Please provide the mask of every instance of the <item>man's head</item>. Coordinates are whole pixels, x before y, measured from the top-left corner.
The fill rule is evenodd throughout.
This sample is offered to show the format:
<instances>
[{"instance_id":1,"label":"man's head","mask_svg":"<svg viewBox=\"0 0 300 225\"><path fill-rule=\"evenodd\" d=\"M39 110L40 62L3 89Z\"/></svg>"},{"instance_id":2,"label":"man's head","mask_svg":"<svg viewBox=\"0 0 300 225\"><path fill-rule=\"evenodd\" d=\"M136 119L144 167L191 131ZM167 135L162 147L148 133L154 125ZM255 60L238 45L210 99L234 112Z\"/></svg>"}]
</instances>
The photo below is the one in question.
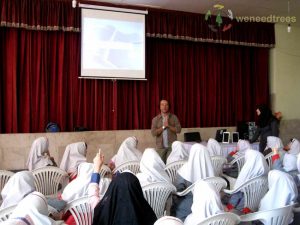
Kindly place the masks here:
<instances>
[{"instance_id":1,"label":"man's head","mask_svg":"<svg viewBox=\"0 0 300 225\"><path fill-rule=\"evenodd\" d=\"M165 113L164 114L169 112L169 102L167 100L163 99L160 101L160 107L161 113Z\"/></svg>"}]
</instances>

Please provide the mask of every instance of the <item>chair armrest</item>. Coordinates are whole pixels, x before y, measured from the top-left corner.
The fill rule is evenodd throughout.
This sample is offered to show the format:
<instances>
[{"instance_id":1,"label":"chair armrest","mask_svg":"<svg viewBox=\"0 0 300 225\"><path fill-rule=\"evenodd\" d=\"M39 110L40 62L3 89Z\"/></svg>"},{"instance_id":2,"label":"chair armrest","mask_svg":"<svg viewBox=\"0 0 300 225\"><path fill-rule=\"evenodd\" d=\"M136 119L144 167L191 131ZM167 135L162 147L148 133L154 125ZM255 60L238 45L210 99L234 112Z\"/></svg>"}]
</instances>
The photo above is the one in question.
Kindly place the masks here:
<instances>
[{"instance_id":1,"label":"chair armrest","mask_svg":"<svg viewBox=\"0 0 300 225\"><path fill-rule=\"evenodd\" d=\"M244 215L241 215L240 218L242 222L246 222L251 221L262 219L259 212L255 212L257 213L252 213Z\"/></svg>"}]
</instances>

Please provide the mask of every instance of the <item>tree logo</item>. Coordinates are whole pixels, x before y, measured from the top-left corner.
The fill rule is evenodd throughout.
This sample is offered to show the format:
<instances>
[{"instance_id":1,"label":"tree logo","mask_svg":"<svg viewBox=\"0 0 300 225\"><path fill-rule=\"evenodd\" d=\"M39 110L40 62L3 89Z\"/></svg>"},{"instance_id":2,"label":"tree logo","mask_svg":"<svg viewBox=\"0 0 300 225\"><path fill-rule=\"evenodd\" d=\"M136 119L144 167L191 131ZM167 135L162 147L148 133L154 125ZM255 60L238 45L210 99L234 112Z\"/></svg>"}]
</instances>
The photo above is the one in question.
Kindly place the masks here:
<instances>
[{"instance_id":1,"label":"tree logo","mask_svg":"<svg viewBox=\"0 0 300 225\"><path fill-rule=\"evenodd\" d=\"M219 4L215 4L212 10L208 10L205 15L205 20L209 22L209 28L214 32L221 32L219 31L225 32L231 28L232 27L232 23L231 22L234 18L233 19L233 14L231 9L226 10L224 9L224 5ZM224 23L223 18L224 17L226 17L230 19L229 22ZM212 15L216 15L217 16L212 16Z\"/></svg>"}]
</instances>

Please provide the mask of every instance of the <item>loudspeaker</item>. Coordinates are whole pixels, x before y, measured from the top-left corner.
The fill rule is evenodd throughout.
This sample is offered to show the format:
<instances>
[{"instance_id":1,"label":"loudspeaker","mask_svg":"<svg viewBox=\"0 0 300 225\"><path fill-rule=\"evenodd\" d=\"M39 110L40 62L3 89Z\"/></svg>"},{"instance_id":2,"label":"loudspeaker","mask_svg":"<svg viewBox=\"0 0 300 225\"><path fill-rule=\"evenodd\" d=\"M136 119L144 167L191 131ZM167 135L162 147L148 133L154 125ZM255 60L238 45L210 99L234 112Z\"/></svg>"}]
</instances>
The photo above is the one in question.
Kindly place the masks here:
<instances>
[{"instance_id":1,"label":"loudspeaker","mask_svg":"<svg viewBox=\"0 0 300 225\"><path fill-rule=\"evenodd\" d=\"M237 132L233 132L232 135L232 142L238 142L239 138L239 133Z\"/></svg>"},{"instance_id":2,"label":"loudspeaker","mask_svg":"<svg viewBox=\"0 0 300 225\"><path fill-rule=\"evenodd\" d=\"M248 140L249 138L249 126L247 122L241 121L239 122L238 123L237 127L237 131L239 134L239 138L241 139Z\"/></svg>"}]
</instances>

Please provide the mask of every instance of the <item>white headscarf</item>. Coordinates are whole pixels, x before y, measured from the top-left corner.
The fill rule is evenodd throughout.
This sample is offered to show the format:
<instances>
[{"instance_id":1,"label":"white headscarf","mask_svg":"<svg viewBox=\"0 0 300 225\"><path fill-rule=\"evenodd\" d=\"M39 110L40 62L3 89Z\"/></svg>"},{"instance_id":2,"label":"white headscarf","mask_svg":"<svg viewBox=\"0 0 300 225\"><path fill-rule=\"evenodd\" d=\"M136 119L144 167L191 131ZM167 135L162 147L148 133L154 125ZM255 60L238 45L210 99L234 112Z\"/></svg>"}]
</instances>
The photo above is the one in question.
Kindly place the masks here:
<instances>
[{"instance_id":1,"label":"white headscarf","mask_svg":"<svg viewBox=\"0 0 300 225\"><path fill-rule=\"evenodd\" d=\"M183 165L178 171L178 173L181 177L190 182L193 183L200 179L203 179L209 177L213 177L214 175L214 171L210 157L206 147L200 144L194 144L191 148L189 157L188 162Z\"/></svg>"},{"instance_id":2,"label":"white headscarf","mask_svg":"<svg viewBox=\"0 0 300 225\"><path fill-rule=\"evenodd\" d=\"M136 175L139 180L142 187L148 184L155 182L167 182L171 183L171 181L169 177L165 171L165 165L164 163L156 151L152 148L146 148L141 159L140 164L140 169L141 173L139 173Z\"/></svg>"},{"instance_id":3,"label":"white headscarf","mask_svg":"<svg viewBox=\"0 0 300 225\"><path fill-rule=\"evenodd\" d=\"M300 152L300 145L299 141L295 138L293 138L291 143L290 148L288 152L290 154L295 155L297 156Z\"/></svg>"},{"instance_id":4,"label":"white headscarf","mask_svg":"<svg viewBox=\"0 0 300 225\"><path fill-rule=\"evenodd\" d=\"M26 165L29 171L43 167L47 166L48 165L53 165L52 161L50 160L49 155L46 155L44 154L48 152L48 139L45 137L39 137L33 142L28 158Z\"/></svg>"},{"instance_id":5,"label":"white headscarf","mask_svg":"<svg viewBox=\"0 0 300 225\"><path fill-rule=\"evenodd\" d=\"M208 153L209 151L210 156L223 156L222 150L220 145L215 139L211 138L209 138L207 145Z\"/></svg>"},{"instance_id":6,"label":"white headscarf","mask_svg":"<svg viewBox=\"0 0 300 225\"><path fill-rule=\"evenodd\" d=\"M193 225L198 224L207 218L217 214L220 213L224 212L224 209L220 199L220 196L214 185L210 183L206 182L202 180L200 180L196 182L194 190L193 199L193 203L191 209L192 213L185 219L184 224L185 225Z\"/></svg>"},{"instance_id":7,"label":"white headscarf","mask_svg":"<svg viewBox=\"0 0 300 225\"><path fill-rule=\"evenodd\" d=\"M3 200L2 204L0 208L1 209L17 204L27 195L35 190L34 177L31 171L22 171L14 174L8 181L2 190L1 195Z\"/></svg>"},{"instance_id":8,"label":"white headscarf","mask_svg":"<svg viewBox=\"0 0 300 225\"><path fill-rule=\"evenodd\" d=\"M179 141L174 141L172 144L172 150L168 158L167 159L166 163L167 165L174 162L182 160L187 160L189 155L189 151L185 148L183 143Z\"/></svg>"},{"instance_id":9,"label":"white headscarf","mask_svg":"<svg viewBox=\"0 0 300 225\"><path fill-rule=\"evenodd\" d=\"M266 148L272 148L270 149L277 148L279 149L277 150L282 150L283 148L283 144L280 138L273 136L268 136L267 139L267 144Z\"/></svg>"},{"instance_id":10,"label":"white headscarf","mask_svg":"<svg viewBox=\"0 0 300 225\"><path fill-rule=\"evenodd\" d=\"M91 176L93 172L93 164L84 162L78 166L78 173L77 177L68 184L65 188L61 196L64 201L68 202L73 200L87 195L88 193L88 188L91 178Z\"/></svg>"},{"instance_id":11,"label":"white headscarf","mask_svg":"<svg viewBox=\"0 0 300 225\"><path fill-rule=\"evenodd\" d=\"M270 210L283 207L288 205L293 204L296 202L298 194L297 187L292 177L288 174L284 172L277 170L271 170L268 175L268 184L269 190L266 194L261 200L259 210L260 211Z\"/></svg>"},{"instance_id":12,"label":"white headscarf","mask_svg":"<svg viewBox=\"0 0 300 225\"><path fill-rule=\"evenodd\" d=\"M86 146L85 142L76 142L78 143L74 143L70 144L67 146L62 159L60 166L60 168L68 173L71 173L76 174L77 170L77 168L81 162L86 162Z\"/></svg>"},{"instance_id":13,"label":"white headscarf","mask_svg":"<svg viewBox=\"0 0 300 225\"><path fill-rule=\"evenodd\" d=\"M250 145L249 141L240 139L237 144L237 151L238 149L237 155L240 156L244 155L247 149L251 149L251 145Z\"/></svg>"},{"instance_id":14,"label":"white headscarf","mask_svg":"<svg viewBox=\"0 0 300 225\"><path fill-rule=\"evenodd\" d=\"M5 225L29 225L27 224L34 225L48 225L63 224L63 222L55 221L48 217L49 212L48 209L47 201L44 195L38 192L32 192L32 193L25 197L18 205L10 216L9 220L8 220L2 224ZM27 223L22 220L26 220L28 223Z\"/></svg>"},{"instance_id":15,"label":"white headscarf","mask_svg":"<svg viewBox=\"0 0 300 225\"><path fill-rule=\"evenodd\" d=\"M258 177L265 175L269 172L269 168L263 154L258 151L250 149L247 149L245 153L245 163L240 172L237 178L234 188L236 188L243 184L247 181L253 178Z\"/></svg>"},{"instance_id":16,"label":"white headscarf","mask_svg":"<svg viewBox=\"0 0 300 225\"><path fill-rule=\"evenodd\" d=\"M298 140L294 138L290 144L290 148L283 157L283 169L288 172L290 171L297 170L297 157L300 152L300 145Z\"/></svg>"},{"instance_id":17,"label":"white headscarf","mask_svg":"<svg viewBox=\"0 0 300 225\"><path fill-rule=\"evenodd\" d=\"M114 162L115 166L116 167L117 167L123 163L130 161L140 161L142 156L142 154L136 147L138 142L136 138L134 137L127 137L129 138L125 139L119 148L119 149L116 155L111 159Z\"/></svg>"},{"instance_id":18,"label":"white headscarf","mask_svg":"<svg viewBox=\"0 0 300 225\"><path fill-rule=\"evenodd\" d=\"M183 225L183 222L179 219L175 217L171 216L164 216L160 218L153 224L156 225Z\"/></svg>"}]
</instances>

